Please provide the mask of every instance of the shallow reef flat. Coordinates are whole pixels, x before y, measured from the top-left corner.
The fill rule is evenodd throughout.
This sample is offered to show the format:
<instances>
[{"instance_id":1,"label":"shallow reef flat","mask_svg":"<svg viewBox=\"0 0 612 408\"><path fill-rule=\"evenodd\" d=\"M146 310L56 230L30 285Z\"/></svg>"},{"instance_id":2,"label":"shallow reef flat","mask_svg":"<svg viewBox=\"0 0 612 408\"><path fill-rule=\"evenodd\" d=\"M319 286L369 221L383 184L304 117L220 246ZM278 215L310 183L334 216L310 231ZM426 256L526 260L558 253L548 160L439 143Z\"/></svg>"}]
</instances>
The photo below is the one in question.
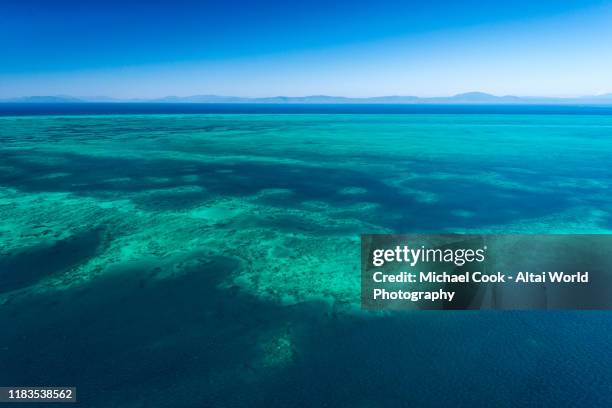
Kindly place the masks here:
<instances>
[{"instance_id":1,"label":"shallow reef flat","mask_svg":"<svg viewBox=\"0 0 612 408\"><path fill-rule=\"evenodd\" d=\"M474 398L466 391L479 386L493 405L505 405L518 386L538 402L548 395L561 402L577 384L590 391L584 404L597 406L612 394L603 390L612 379L600 364L598 354L612 351L599 328L611 323L607 314L531 313L371 315L359 311L359 235L363 233L461 232L612 233L612 201L610 163L612 155L612 117L603 115L366 114L202 114L194 115L123 115L0 117L0 322L12 329L0 332L0 358L10 370L0 370L0 384L76 383L87 406L263 406L274 395L278 404L292 407L300 397L303 406L387 406L391 404L465 403ZM518 367L519 355L537 352L541 361ZM500 391L490 384L508 376L516 381ZM475 377L456 384L454 374L470 371ZM540 376L551 365L560 377ZM439 382L454 391L439 396ZM96 388L112 391L113 397L96 394Z\"/></svg>"}]
</instances>

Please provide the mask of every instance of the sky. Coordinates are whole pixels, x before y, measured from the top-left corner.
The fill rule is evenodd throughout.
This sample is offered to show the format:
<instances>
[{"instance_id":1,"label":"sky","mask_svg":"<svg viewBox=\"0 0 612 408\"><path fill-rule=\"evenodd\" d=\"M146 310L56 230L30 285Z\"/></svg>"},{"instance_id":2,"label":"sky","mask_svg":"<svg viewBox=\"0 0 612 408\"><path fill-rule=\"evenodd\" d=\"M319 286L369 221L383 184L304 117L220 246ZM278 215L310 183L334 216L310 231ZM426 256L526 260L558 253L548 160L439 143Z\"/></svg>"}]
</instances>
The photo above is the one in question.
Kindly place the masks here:
<instances>
[{"instance_id":1,"label":"sky","mask_svg":"<svg viewBox=\"0 0 612 408\"><path fill-rule=\"evenodd\" d=\"M569 0L459 1L428 0L276 1L203 0L135 1L0 0L0 98L36 95L108 96L118 98L147 98L211 94L249 97L324 95L359 97L390 95L445 96L477 90L498 95L541 96L576 96L612 93L612 1Z\"/></svg>"}]
</instances>

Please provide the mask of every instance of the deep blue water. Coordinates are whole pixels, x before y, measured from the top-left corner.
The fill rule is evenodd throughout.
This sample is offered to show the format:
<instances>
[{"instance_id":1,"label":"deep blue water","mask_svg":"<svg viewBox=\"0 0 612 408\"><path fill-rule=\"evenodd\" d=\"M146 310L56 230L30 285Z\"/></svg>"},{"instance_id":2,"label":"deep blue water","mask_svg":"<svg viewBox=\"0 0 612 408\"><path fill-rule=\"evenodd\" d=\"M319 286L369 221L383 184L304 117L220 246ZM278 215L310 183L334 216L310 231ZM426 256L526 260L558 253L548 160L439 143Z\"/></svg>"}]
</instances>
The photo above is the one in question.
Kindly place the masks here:
<instances>
[{"instance_id":1,"label":"deep blue water","mask_svg":"<svg viewBox=\"0 0 612 408\"><path fill-rule=\"evenodd\" d=\"M274 113L278 114L315 113L402 114L422 114L426 113L439 114L535 114L612 115L612 106L576 105L488 105L484 104L460 105L420 105L398 104L216 104L194 103L0 103L0 116L27 115L76 115L99 114L178 114L201 113Z\"/></svg>"},{"instance_id":2,"label":"deep blue water","mask_svg":"<svg viewBox=\"0 0 612 408\"><path fill-rule=\"evenodd\" d=\"M399 232L473 228L517 228L521 231L606 232L612 228L611 207L612 117L611 107L554 106L78 104L0 105L2 116L0 128L0 385L77 386L78 406L91 407L356 407L612 407L612 314L606 312L461 312L354 313L342 307L352 299L359 299L358 284L352 292L341 283L352 277L358 282L357 268L326 268L326 261L359 244L350 239L377 226ZM433 113L429 115L154 115L158 113ZM284 305L268 292L296 294L304 300ZM336 292L337 303L332 304L307 296L311 292ZM47 290L49 282L71 282L72 276L85 278L59 290ZM330 237L349 246L325 250ZM211 223L197 214L212 207ZM289 259L291 268L273 269L281 261ZM121 116L68 116L77 114L126 114Z\"/></svg>"}]
</instances>

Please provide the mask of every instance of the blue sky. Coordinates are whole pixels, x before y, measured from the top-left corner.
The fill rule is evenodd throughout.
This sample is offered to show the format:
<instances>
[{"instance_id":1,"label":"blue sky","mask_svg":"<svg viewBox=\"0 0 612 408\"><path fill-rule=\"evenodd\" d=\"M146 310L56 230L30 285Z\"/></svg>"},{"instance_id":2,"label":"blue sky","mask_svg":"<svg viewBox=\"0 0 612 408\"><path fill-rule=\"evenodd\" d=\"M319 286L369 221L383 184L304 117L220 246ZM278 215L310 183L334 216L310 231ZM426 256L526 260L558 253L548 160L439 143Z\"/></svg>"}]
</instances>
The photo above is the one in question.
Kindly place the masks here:
<instances>
[{"instance_id":1,"label":"blue sky","mask_svg":"<svg viewBox=\"0 0 612 408\"><path fill-rule=\"evenodd\" d=\"M477 90L502 95L574 96L612 92L612 1L440 1L289 1L121 1L68 1L0 1L0 97L65 94L78 96L151 97L174 95L212 94L246 96L301 95L321 94L353 96L398 95L439 96Z\"/></svg>"}]
</instances>

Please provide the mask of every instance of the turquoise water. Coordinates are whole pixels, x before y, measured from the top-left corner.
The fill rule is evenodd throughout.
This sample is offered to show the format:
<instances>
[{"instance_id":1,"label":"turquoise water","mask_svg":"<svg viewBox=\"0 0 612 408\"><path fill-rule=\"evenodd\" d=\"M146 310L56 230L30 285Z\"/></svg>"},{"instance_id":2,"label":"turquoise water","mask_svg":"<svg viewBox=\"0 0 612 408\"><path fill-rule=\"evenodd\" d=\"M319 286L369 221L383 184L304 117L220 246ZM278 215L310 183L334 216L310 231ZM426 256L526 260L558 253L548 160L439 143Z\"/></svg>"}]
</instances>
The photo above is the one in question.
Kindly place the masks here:
<instances>
[{"instance_id":1,"label":"turquoise water","mask_svg":"<svg viewBox=\"0 0 612 408\"><path fill-rule=\"evenodd\" d=\"M75 385L83 407L187 406L339 406L374 407L396 405L435 406L441 403L482 406L567 405L576 399L584 406L610 406L612 392L609 313L426 312L380 315L359 311L359 234L381 232L442 232L609 233L612 229L611 159L612 155L612 115L506 113L319 114L161 114L0 116L0 324L0 385Z\"/></svg>"}]
</instances>

